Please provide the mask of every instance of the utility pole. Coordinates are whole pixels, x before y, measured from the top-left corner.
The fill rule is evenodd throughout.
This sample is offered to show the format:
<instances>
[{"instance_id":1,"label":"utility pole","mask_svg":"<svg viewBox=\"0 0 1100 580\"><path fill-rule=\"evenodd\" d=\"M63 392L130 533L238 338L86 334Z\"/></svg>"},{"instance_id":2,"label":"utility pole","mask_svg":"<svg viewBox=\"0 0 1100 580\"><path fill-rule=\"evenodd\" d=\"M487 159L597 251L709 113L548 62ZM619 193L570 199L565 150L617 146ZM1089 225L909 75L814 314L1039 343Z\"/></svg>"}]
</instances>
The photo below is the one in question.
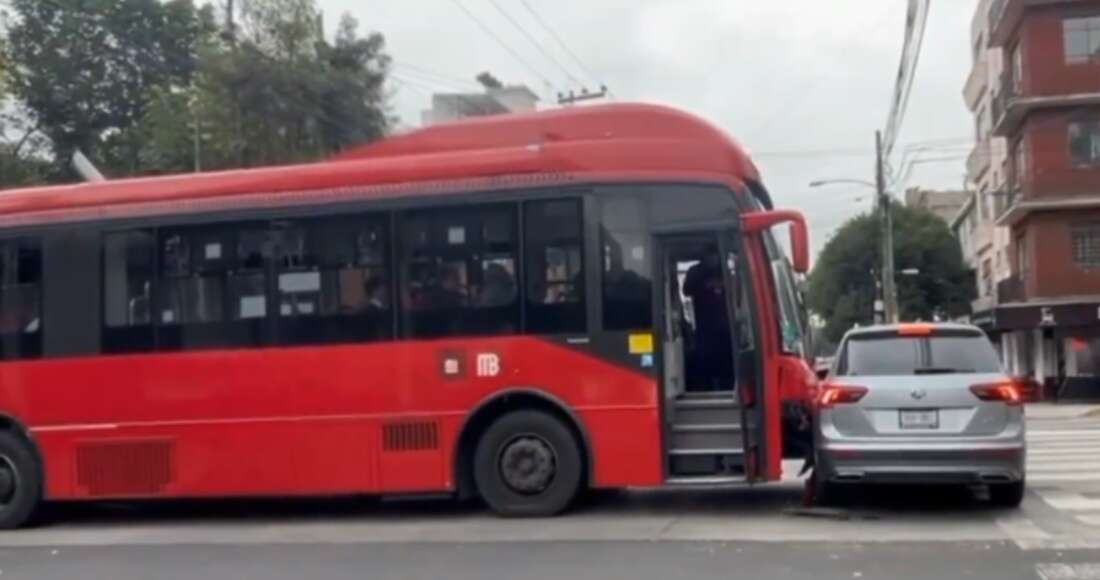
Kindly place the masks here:
<instances>
[{"instance_id":1,"label":"utility pole","mask_svg":"<svg viewBox=\"0 0 1100 580\"><path fill-rule=\"evenodd\" d=\"M880 214L881 230L881 249L882 295L885 323L898 323L898 310L895 280L894 249L892 207L891 199L886 189L884 164L881 131L876 131L876 175L877 203Z\"/></svg>"},{"instance_id":2,"label":"utility pole","mask_svg":"<svg viewBox=\"0 0 1100 580\"><path fill-rule=\"evenodd\" d=\"M606 86L601 86L599 92L589 92L587 88L583 88L580 94L575 94L571 89L568 94L558 92L558 104L564 106L574 104L581 101L592 100L603 98L609 94Z\"/></svg>"}]
</instances>

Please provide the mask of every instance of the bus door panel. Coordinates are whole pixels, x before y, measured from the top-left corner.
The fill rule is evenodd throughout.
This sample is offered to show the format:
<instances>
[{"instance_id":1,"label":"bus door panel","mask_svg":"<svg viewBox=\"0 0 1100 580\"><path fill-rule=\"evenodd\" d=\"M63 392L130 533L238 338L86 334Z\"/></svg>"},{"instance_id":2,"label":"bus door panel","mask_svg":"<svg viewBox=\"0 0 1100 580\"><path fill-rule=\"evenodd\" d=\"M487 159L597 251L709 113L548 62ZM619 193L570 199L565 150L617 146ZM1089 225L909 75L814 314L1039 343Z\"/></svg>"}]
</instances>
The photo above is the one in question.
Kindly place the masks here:
<instances>
[{"instance_id":1,"label":"bus door panel","mask_svg":"<svg viewBox=\"0 0 1100 580\"><path fill-rule=\"evenodd\" d=\"M720 251L728 304L729 322L733 339L731 344L737 394L741 414L746 478L750 481L759 480L764 472L762 462L766 460L763 451L765 420L763 409L763 395L764 381L755 329L756 308L753 298L753 274L739 231L728 231L721 236Z\"/></svg>"}]
</instances>

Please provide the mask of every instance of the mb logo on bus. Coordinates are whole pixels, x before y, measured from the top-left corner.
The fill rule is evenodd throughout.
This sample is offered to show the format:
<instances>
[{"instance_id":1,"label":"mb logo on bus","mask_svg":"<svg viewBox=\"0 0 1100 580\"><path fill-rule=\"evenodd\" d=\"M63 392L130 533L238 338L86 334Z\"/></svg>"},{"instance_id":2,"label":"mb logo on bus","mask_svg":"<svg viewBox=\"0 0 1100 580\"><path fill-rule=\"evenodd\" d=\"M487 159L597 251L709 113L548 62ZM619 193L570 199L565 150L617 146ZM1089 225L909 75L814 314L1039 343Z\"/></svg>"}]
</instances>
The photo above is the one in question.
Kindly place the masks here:
<instances>
[{"instance_id":1,"label":"mb logo on bus","mask_svg":"<svg viewBox=\"0 0 1100 580\"><path fill-rule=\"evenodd\" d=\"M494 377L500 375L500 357L493 353L479 353L476 358L476 375L479 377Z\"/></svg>"}]
</instances>

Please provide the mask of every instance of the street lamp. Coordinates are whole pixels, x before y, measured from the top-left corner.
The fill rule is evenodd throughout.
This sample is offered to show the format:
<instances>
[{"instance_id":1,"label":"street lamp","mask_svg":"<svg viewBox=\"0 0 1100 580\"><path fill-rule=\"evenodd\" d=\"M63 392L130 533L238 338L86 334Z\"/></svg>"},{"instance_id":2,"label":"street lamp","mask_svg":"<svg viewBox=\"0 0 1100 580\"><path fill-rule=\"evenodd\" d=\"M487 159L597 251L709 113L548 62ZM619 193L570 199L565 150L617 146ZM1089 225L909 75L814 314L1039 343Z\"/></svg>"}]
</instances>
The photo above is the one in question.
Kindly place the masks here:
<instances>
[{"instance_id":1,"label":"street lamp","mask_svg":"<svg viewBox=\"0 0 1100 580\"><path fill-rule=\"evenodd\" d=\"M919 268L906 268L899 271L900 274L907 276L918 276L921 272Z\"/></svg>"}]
</instances>

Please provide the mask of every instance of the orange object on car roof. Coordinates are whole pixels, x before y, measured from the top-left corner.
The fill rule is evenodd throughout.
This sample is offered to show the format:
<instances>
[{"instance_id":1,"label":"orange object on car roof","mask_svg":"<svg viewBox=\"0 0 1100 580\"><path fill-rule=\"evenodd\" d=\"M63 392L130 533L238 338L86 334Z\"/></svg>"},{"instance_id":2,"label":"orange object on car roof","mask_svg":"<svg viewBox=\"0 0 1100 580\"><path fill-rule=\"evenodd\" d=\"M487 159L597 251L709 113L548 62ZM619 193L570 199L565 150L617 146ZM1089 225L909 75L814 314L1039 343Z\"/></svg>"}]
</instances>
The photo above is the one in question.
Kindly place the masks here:
<instances>
[{"instance_id":1,"label":"orange object on car roof","mask_svg":"<svg viewBox=\"0 0 1100 580\"><path fill-rule=\"evenodd\" d=\"M903 323L898 325L897 330L898 334L902 336L926 336L931 335L934 329L934 325L927 323Z\"/></svg>"}]
</instances>

